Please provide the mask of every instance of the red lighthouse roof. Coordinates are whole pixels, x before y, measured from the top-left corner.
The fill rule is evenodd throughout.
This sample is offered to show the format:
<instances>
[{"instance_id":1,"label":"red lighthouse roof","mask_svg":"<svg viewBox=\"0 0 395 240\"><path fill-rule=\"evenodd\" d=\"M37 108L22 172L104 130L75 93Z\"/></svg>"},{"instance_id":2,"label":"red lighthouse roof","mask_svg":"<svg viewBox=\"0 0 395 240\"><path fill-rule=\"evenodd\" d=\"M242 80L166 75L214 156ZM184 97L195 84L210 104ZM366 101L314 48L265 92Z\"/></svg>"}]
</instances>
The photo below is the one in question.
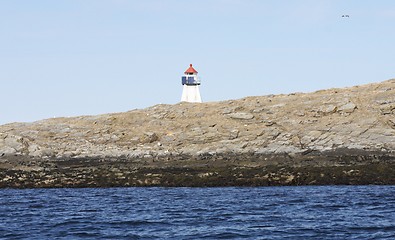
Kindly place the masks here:
<instances>
[{"instance_id":1,"label":"red lighthouse roof","mask_svg":"<svg viewBox=\"0 0 395 240\"><path fill-rule=\"evenodd\" d=\"M198 73L192 66L192 64L190 64L190 67L184 72L185 74L192 73L193 74L194 73Z\"/></svg>"}]
</instances>

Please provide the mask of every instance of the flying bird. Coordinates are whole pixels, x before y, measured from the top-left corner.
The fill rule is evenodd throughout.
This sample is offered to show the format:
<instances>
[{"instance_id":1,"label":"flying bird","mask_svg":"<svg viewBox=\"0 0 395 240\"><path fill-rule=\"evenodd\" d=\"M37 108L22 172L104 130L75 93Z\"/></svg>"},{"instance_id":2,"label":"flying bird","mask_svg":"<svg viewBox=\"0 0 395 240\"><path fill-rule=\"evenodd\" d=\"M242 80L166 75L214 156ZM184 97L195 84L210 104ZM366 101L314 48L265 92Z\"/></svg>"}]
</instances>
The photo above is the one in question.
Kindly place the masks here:
<instances>
[{"instance_id":1,"label":"flying bird","mask_svg":"<svg viewBox=\"0 0 395 240\"><path fill-rule=\"evenodd\" d=\"M349 15L342 15L343 19L345 17L349 18Z\"/></svg>"}]
</instances>

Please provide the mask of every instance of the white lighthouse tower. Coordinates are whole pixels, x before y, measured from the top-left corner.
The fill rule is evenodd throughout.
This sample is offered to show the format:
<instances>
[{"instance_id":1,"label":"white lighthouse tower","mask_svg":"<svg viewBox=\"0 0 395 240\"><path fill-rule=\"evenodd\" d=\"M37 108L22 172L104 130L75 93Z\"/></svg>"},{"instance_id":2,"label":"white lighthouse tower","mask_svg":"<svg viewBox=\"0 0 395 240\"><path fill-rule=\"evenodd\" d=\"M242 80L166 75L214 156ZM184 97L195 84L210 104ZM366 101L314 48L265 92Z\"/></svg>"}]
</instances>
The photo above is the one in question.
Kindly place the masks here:
<instances>
[{"instance_id":1,"label":"white lighthouse tower","mask_svg":"<svg viewBox=\"0 0 395 240\"><path fill-rule=\"evenodd\" d=\"M200 81L200 80L197 75L198 73L192 66L190 63L190 67L184 72L184 76L182 76L182 80L183 90L182 94L181 101L188 102L195 102L200 103L202 102L199 89Z\"/></svg>"}]
</instances>

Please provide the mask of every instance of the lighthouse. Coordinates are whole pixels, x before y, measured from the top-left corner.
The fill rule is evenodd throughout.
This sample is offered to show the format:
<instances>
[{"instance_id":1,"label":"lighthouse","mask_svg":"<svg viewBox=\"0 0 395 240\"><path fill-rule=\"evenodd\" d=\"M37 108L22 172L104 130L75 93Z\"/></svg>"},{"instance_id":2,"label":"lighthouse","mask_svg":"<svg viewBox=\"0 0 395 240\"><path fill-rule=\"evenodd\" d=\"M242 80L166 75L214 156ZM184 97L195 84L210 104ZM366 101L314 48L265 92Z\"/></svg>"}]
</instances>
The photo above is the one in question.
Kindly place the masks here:
<instances>
[{"instance_id":1,"label":"lighthouse","mask_svg":"<svg viewBox=\"0 0 395 240\"><path fill-rule=\"evenodd\" d=\"M200 103L202 102L199 89L200 81L200 80L197 75L198 73L192 66L190 63L190 67L185 71L183 76L182 77L183 92L182 93L181 101L188 102Z\"/></svg>"}]
</instances>

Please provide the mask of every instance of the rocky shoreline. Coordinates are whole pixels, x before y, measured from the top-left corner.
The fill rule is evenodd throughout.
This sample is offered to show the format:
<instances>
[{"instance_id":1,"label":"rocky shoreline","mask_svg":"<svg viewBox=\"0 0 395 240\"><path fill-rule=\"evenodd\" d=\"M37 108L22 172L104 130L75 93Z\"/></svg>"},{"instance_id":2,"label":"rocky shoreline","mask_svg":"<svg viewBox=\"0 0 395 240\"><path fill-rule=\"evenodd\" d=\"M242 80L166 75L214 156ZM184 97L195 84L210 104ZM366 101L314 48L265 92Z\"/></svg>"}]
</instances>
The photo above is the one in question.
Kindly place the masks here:
<instances>
[{"instance_id":1,"label":"rocky shoreline","mask_svg":"<svg viewBox=\"0 0 395 240\"><path fill-rule=\"evenodd\" d=\"M25 188L102 187L211 187L234 186L287 186L310 185L366 185L370 184L383 185L395 185L395 155L384 154L377 152L355 152L347 150L335 153L329 152L325 155L314 153L293 156L285 155L232 155L202 156L198 158L191 156L179 156L169 159L129 159L125 157L109 159L85 158L74 158L53 160L49 159L45 160L18 156L14 156L3 162L3 170L6 163L13 167L0 172L0 188Z\"/></svg>"},{"instance_id":2,"label":"rocky shoreline","mask_svg":"<svg viewBox=\"0 0 395 240\"><path fill-rule=\"evenodd\" d=\"M189 186L194 187L217 186L258 186L360 184L395 184L395 79L383 82L348 88L323 90L312 93L298 93L245 98L238 100L198 104L182 103L171 105L158 105L145 109L119 113L69 118L54 118L31 123L13 123L0 126L0 188L92 187L135 186Z\"/></svg>"}]
</instances>

